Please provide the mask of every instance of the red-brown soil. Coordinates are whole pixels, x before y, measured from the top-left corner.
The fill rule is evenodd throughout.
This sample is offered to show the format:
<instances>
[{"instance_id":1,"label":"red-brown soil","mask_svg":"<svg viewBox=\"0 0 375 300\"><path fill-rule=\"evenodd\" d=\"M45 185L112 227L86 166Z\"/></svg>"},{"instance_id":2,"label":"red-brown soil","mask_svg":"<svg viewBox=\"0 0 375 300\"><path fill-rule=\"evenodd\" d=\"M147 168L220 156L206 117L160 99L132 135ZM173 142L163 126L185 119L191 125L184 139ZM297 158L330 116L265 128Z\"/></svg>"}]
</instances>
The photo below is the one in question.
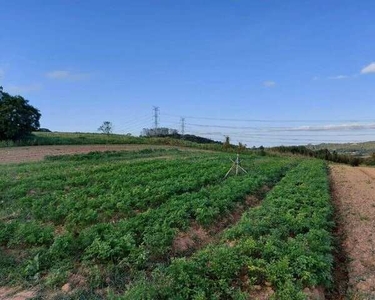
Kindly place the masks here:
<instances>
[{"instance_id":1,"label":"red-brown soil","mask_svg":"<svg viewBox=\"0 0 375 300\"><path fill-rule=\"evenodd\" d=\"M187 231L178 233L172 245L172 252L174 256L189 256L197 250L209 244L218 240L222 231L232 225L238 222L244 212L250 208L259 205L261 201L261 196L247 196L243 204L239 204L231 213L220 219L213 225L209 227L204 227L196 223L192 224ZM270 189L265 186L259 193L264 193Z\"/></svg>"},{"instance_id":2,"label":"red-brown soil","mask_svg":"<svg viewBox=\"0 0 375 300\"><path fill-rule=\"evenodd\" d=\"M0 287L0 300L25 300L30 299L36 296L36 292L33 290L25 290L14 288Z\"/></svg>"},{"instance_id":3,"label":"red-brown soil","mask_svg":"<svg viewBox=\"0 0 375 300\"><path fill-rule=\"evenodd\" d=\"M342 165L331 165L331 176L333 199L338 216L337 221L337 225L341 234L341 247L346 257L346 265L348 281L346 294L352 299L375 299L375 169L371 168L359 167L355 168Z\"/></svg>"},{"instance_id":4,"label":"red-brown soil","mask_svg":"<svg viewBox=\"0 0 375 300\"><path fill-rule=\"evenodd\" d=\"M87 153L95 151L119 151L123 150L134 151L145 149L174 149L178 148L191 151L198 151L198 149L186 148L182 148L173 146L155 145L62 145L60 146L38 146L20 147L16 147L0 148L0 164L15 163L38 161L43 160L45 156L55 155L74 154Z\"/></svg>"}]
</instances>

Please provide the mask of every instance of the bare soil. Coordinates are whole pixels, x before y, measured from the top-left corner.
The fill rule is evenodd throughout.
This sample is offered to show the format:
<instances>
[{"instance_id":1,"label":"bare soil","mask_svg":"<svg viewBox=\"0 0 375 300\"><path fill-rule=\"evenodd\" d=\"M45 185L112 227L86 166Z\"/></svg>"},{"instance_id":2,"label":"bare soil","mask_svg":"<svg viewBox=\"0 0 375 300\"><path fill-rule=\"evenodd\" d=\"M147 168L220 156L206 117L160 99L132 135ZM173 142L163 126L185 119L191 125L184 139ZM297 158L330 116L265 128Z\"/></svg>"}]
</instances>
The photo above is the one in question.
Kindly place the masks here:
<instances>
[{"instance_id":1,"label":"bare soil","mask_svg":"<svg viewBox=\"0 0 375 300\"><path fill-rule=\"evenodd\" d=\"M25 290L14 288L4 287L0 287L0 300L25 300L30 299L36 296L36 291L32 290Z\"/></svg>"},{"instance_id":2,"label":"bare soil","mask_svg":"<svg viewBox=\"0 0 375 300\"><path fill-rule=\"evenodd\" d=\"M211 226L209 227L204 227L194 222L185 232L179 232L173 242L172 249L172 256L188 256L192 254L197 250L211 243L218 241L223 231L230 226L238 222L244 212L250 208L258 206L261 202L265 195L271 188L264 186L255 195L251 195L246 197L243 203L238 204L236 208L230 213L220 219Z\"/></svg>"},{"instance_id":3,"label":"bare soil","mask_svg":"<svg viewBox=\"0 0 375 300\"><path fill-rule=\"evenodd\" d=\"M353 299L375 299L375 169L366 167L353 167L341 165L331 165L331 176L333 199L338 217L336 221L338 226L341 237L341 247L346 257L345 261L340 259L342 264L346 264L347 274L347 288L346 295ZM346 285L341 282L341 286Z\"/></svg>"},{"instance_id":4,"label":"bare soil","mask_svg":"<svg viewBox=\"0 0 375 300\"><path fill-rule=\"evenodd\" d=\"M0 164L17 163L37 161L43 160L45 156L72 154L81 154L96 151L124 151L122 150L134 151L146 149L175 149L177 148L192 151L202 151L198 149L185 148L173 146L157 145L59 145L57 146L38 146L18 147L0 148Z\"/></svg>"}]
</instances>

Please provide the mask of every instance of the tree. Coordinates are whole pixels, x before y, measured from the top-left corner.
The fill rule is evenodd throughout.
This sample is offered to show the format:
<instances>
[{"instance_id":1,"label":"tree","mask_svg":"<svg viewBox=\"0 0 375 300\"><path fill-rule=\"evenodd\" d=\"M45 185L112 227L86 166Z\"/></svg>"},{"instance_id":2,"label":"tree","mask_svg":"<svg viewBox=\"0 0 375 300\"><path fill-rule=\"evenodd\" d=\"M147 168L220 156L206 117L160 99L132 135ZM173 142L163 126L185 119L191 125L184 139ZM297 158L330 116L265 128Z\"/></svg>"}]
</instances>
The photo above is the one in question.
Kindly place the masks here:
<instances>
[{"instance_id":1,"label":"tree","mask_svg":"<svg viewBox=\"0 0 375 300\"><path fill-rule=\"evenodd\" d=\"M241 144L243 143L239 142L238 147L238 152L240 153L245 151L247 147L246 144Z\"/></svg>"},{"instance_id":2,"label":"tree","mask_svg":"<svg viewBox=\"0 0 375 300\"><path fill-rule=\"evenodd\" d=\"M265 149L262 144L259 148L260 152L261 157L262 156L265 156L266 154Z\"/></svg>"},{"instance_id":3,"label":"tree","mask_svg":"<svg viewBox=\"0 0 375 300\"><path fill-rule=\"evenodd\" d=\"M223 145L223 148L227 150L231 147L230 141L230 137L229 136L225 136L225 141Z\"/></svg>"},{"instance_id":4,"label":"tree","mask_svg":"<svg viewBox=\"0 0 375 300\"><path fill-rule=\"evenodd\" d=\"M0 89L0 140L9 140L16 141L24 137L29 134L33 131L37 130L40 126L39 120L41 115L38 109L30 105L28 100L25 99L21 96L12 96L7 93L2 92L2 86Z\"/></svg>"},{"instance_id":5,"label":"tree","mask_svg":"<svg viewBox=\"0 0 375 300\"><path fill-rule=\"evenodd\" d=\"M98 131L103 132L101 133L106 134L108 135L112 133L113 127L112 123L108 121L104 121L102 125L98 128Z\"/></svg>"}]
</instances>

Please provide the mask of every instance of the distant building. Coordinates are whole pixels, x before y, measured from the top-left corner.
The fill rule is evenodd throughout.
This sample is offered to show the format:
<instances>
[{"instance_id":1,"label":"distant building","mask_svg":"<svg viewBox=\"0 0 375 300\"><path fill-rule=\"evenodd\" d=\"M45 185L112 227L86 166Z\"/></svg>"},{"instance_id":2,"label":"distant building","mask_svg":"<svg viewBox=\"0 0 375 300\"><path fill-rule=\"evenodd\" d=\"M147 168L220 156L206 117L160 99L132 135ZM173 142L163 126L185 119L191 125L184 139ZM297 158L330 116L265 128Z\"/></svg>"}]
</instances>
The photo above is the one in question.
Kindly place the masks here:
<instances>
[{"instance_id":1,"label":"distant building","mask_svg":"<svg viewBox=\"0 0 375 300\"><path fill-rule=\"evenodd\" d=\"M176 129L161 127L159 128L154 128L148 129L150 128L144 128L142 131L141 135L144 136L148 137L163 136L174 135L178 134L178 131Z\"/></svg>"}]
</instances>

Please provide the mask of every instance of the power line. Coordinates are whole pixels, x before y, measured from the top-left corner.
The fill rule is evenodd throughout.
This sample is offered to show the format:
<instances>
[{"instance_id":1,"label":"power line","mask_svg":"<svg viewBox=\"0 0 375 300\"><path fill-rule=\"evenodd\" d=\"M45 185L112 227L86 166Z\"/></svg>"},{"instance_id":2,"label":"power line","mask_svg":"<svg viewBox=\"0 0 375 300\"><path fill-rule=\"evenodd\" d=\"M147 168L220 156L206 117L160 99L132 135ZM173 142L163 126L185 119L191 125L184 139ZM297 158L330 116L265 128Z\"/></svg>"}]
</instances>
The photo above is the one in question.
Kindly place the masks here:
<instances>
[{"instance_id":1,"label":"power line","mask_svg":"<svg viewBox=\"0 0 375 300\"><path fill-rule=\"evenodd\" d=\"M375 129L375 124L348 124L326 125L286 127L287 126L268 126L264 124L264 126L240 126L240 124L227 125L216 122L213 124L191 123L186 121L187 118L196 119L227 121L256 122L264 122L268 121L273 123L280 122L324 122L322 121L332 122L339 121L317 120L255 120L216 118L185 117L179 116L179 122L172 119L163 122L163 124L171 124L176 128L180 128L182 136L186 133L209 137L213 139L221 140L226 136L231 136L234 140L246 143L257 144L261 143L270 144L289 144L293 145L300 144L329 142L334 143L339 142L364 142L357 139L363 137L368 137L373 136L375 139L375 130L373 134L368 131ZM152 119L148 115L137 118L133 118L122 124L128 131L140 129L146 127L144 122L152 121L155 129L160 127L160 108L154 105ZM356 120L340 120L340 122L347 121L353 122ZM175 117L175 115L163 114L163 115ZM350 130L355 132L343 133ZM316 133L318 130L320 134ZM309 133L310 131L315 133ZM356 139L355 141L350 139Z\"/></svg>"},{"instance_id":2,"label":"power line","mask_svg":"<svg viewBox=\"0 0 375 300\"><path fill-rule=\"evenodd\" d=\"M318 135L314 134L291 134L287 133L279 134L259 133L243 132L203 132L195 131L196 134L207 135L217 135L228 136L226 135L232 136L236 136L257 137L267 137L271 138L286 137L338 137L336 136L342 137L346 137L367 136L375 136L375 132L373 133L366 133L360 134L356 133L350 134L334 134L330 133L330 134L326 133Z\"/></svg>"},{"instance_id":3,"label":"power line","mask_svg":"<svg viewBox=\"0 0 375 300\"><path fill-rule=\"evenodd\" d=\"M187 125L199 127L211 128L209 127L220 128L237 129L249 129L258 130L262 128L257 127L238 126L231 126L221 125L217 125L201 124L187 123Z\"/></svg>"},{"instance_id":4,"label":"power line","mask_svg":"<svg viewBox=\"0 0 375 300\"><path fill-rule=\"evenodd\" d=\"M143 123L147 121L150 122L152 121L152 118L150 116L147 116L143 117L139 117L131 119L128 120L122 123L122 125L126 125L124 126L131 124L143 122Z\"/></svg>"},{"instance_id":5,"label":"power line","mask_svg":"<svg viewBox=\"0 0 375 300\"><path fill-rule=\"evenodd\" d=\"M193 131L189 130L189 134L197 135L209 138L216 140L222 141L224 137L231 136L235 141L240 142L260 143L273 144L294 144L322 143L326 142L335 143L342 143L346 142L350 143L363 142L370 138L361 138L361 136L366 137L373 137L375 140L375 134L353 134L319 135L276 135L248 134L244 133L224 132L207 132Z\"/></svg>"},{"instance_id":6,"label":"power line","mask_svg":"<svg viewBox=\"0 0 375 300\"><path fill-rule=\"evenodd\" d=\"M321 122L355 122L375 122L375 119L361 119L363 120L355 119L343 119L339 120L319 119L321 120L315 119L308 119L302 120L292 119L288 120L282 119L246 119L226 118L204 117L191 116L187 116L185 117L189 119L206 120L226 121L235 122L253 122L274 123L305 123L312 122L310 123ZM166 114L164 113L163 115L175 117L179 117L178 115L170 114Z\"/></svg>"},{"instance_id":7,"label":"power line","mask_svg":"<svg viewBox=\"0 0 375 300\"><path fill-rule=\"evenodd\" d=\"M138 120L134 120L127 122L122 123L121 126L123 128L127 130L128 131L133 130L140 130L140 129L145 127L145 123L147 123L149 124L152 120L150 116L146 118L141 118Z\"/></svg>"},{"instance_id":8,"label":"power line","mask_svg":"<svg viewBox=\"0 0 375 300\"><path fill-rule=\"evenodd\" d=\"M235 133L227 132L216 132L212 133L208 132L192 132L197 135L214 136L221 136L223 137L228 136L240 138L258 138L256 139L262 138L265 140L271 139L274 140L309 140L313 141L322 140L324 139L308 139L311 137L323 137L321 138L330 137L334 137L339 136L340 138L340 135L336 135L334 136L330 135L312 136L309 135L305 136L300 136L303 138L296 138L296 136L288 136L284 135L278 136L264 136L260 135L244 134ZM355 137L359 135L357 135L344 135L341 137ZM366 136L371 136L375 137L375 134L371 134L367 135L363 135Z\"/></svg>"},{"instance_id":9,"label":"power line","mask_svg":"<svg viewBox=\"0 0 375 300\"><path fill-rule=\"evenodd\" d=\"M345 124L332 126L328 125L323 126L319 127L306 126L298 127L260 127L238 126L217 125L211 124L203 124L187 123L188 125L193 126L207 128L239 129L243 129L263 131L273 132L286 131L290 132L301 131L329 131L352 130L364 130L368 129L370 130L375 129L375 124Z\"/></svg>"},{"instance_id":10,"label":"power line","mask_svg":"<svg viewBox=\"0 0 375 300\"><path fill-rule=\"evenodd\" d=\"M319 139L299 138L290 138L268 137L260 138L262 137L257 137L253 138L250 136L243 136L229 135L231 137L237 140L246 140L251 139L252 142L257 141L267 142L276 141L307 142L319 142L319 143L324 142L359 142L363 141L358 139L354 140L350 140L344 139L346 140L328 139L323 139L325 138ZM216 135L207 135L210 136L217 137L218 139L218 135L214 134ZM220 135L220 137L224 137L229 136L222 134L224 135ZM199 135L199 133L193 133L191 134Z\"/></svg>"}]
</instances>

